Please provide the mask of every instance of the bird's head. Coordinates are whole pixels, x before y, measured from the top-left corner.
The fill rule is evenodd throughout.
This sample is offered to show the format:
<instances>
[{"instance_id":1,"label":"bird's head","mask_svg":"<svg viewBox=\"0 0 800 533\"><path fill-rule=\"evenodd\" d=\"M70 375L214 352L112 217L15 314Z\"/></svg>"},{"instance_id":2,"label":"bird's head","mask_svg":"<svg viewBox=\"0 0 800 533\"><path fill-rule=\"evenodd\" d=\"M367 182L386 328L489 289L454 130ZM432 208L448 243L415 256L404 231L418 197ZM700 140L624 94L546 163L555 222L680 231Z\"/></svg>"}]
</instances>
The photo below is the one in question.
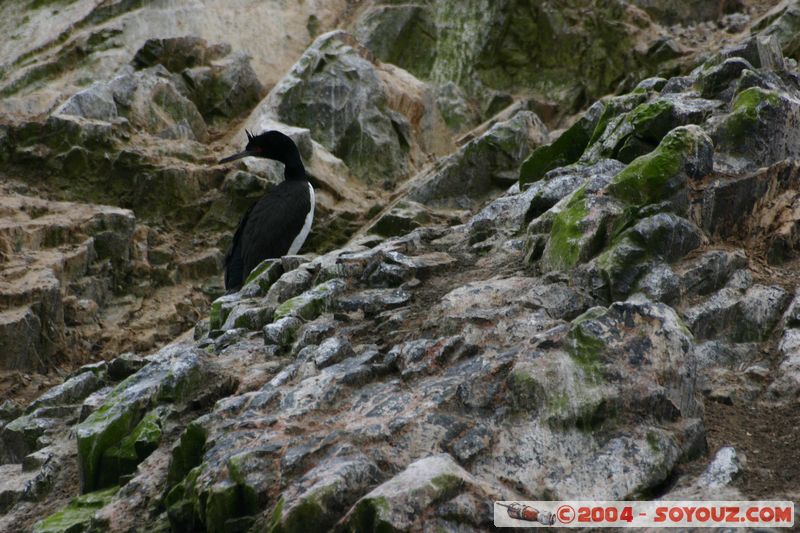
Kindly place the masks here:
<instances>
[{"instance_id":1,"label":"bird's head","mask_svg":"<svg viewBox=\"0 0 800 533\"><path fill-rule=\"evenodd\" d=\"M290 158L298 153L298 149L290 137L276 130L269 131L253 136L250 132L246 130L248 142L244 151L229 156L219 161L220 164L227 163L245 157L250 156L266 158L276 160L286 164Z\"/></svg>"}]
</instances>

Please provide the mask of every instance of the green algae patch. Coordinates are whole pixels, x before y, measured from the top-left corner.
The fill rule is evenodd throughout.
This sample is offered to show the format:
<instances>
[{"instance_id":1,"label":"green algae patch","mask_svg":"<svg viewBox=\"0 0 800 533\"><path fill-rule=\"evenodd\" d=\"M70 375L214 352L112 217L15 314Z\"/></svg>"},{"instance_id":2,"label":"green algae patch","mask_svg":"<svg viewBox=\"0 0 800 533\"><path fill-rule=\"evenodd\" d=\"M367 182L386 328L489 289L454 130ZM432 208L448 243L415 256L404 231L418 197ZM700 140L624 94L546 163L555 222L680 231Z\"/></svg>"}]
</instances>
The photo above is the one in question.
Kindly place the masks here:
<instances>
[{"instance_id":1,"label":"green algae patch","mask_svg":"<svg viewBox=\"0 0 800 533\"><path fill-rule=\"evenodd\" d=\"M537 148L523 163L520 169L520 175L519 182L521 187L542 179L548 171L574 163L579 159L588 145L597 126L601 113L597 113L593 118L587 113L567 130L555 141L551 144Z\"/></svg>"},{"instance_id":2,"label":"green algae patch","mask_svg":"<svg viewBox=\"0 0 800 533\"><path fill-rule=\"evenodd\" d=\"M101 488L101 479L104 484L110 482L105 475L101 478L102 458L107 450L116 446L133 433L131 447L136 454L153 445L147 441L159 431L148 421L140 425L145 415L161 403L170 402L183 402L192 397L197 390L208 385L208 379L213 375L204 364L199 350L179 345L164 350L159 358L153 361L117 385L100 408L76 426L81 489L86 492ZM117 452L124 455L126 446L122 446ZM138 442L139 452L135 451Z\"/></svg>"},{"instance_id":3,"label":"green algae patch","mask_svg":"<svg viewBox=\"0 0 800 533\"><path fill-rule=\"evenodd\" d=\"M777 93L757 87L753 87L740 92L734 99L731 112L719 126L719 136L734 149L741 143L746 141L754 134L754 130L762 120L767 109L774 109L780 107L780 98Z\"/></svg>"},{"instance_id":4,"label":"green algae patch","mask_svg":"<svg viewBox=\"0 0 800 533\"><path fill-rule=\"evenodd\" d=\"M246 514L242 509L239 486L231 480L226 480L213 485L208 492L205 504L205 519L206 531L210 533L226 533L226 522L230 519L240 517Z\"/></svg>"},{"instance_id":5,"label":"green algae patch","mask_svg":"<svg viewBox=\"0 0 800 533\"><path fill-rule=\"evenodd\" d=\"M599 141L605 135L609 125L612 121L624 113L628 113L647 99L646 93L631 93L609 99L605 106L593 131L588 146L590 147Z\"/></svg>"},{"instance_id":6,"label":"green algae patch","mask_svg":"<svg viewBox=\"0 0 800 533\"><path fill-rule=\"evenodd\" d=\"M235 304L239 302L240 297L236 294L226 294L216 299L211 305L209 313L209 329L212 331L220 329L227 319Z\"/></svg>"},{"instance_id":7,"label":"green algae patch","mask_svg":"<svg viewBox=\"0 0 800 533\"><path fill-rule=\"evenodd\" d=\"M81 487L85 491L101 487L100 480L100 470L101 460L105 451L118 443L136 427L146 407L142 405L133 405L122 407L111 400L105 404L80 424L76 431L77 437Z\"/></svg>"},{"instance_id":8,"label":"green algae patch","mask_svg":"<svg viewBox=\"0 0 800 533\"><path fill-rule=\"evenodd\" d=\"M740 113L748 116L754 119L758 116L759 107L763 104L767 104L772 106L776 106L780 103L780 99L777 93L757 87L753 87L740 92L736 97L732 105L732 111L735 113Z\"/></svg>"},{"instance_id":9,"label":"green algae patch","mask_svg":"<svg viewBox=\"0 0 800 533\"><path fill-rule=\"evenodd\" d=\"M628 248L619 253L612 262L602 265L601 268L607 282L608 298L612 300L623 300L636 290L637 281L641 278L652 264L645 252L638 248Z\"/></svg>"},{"instance_id":10,"label":"green algae patch","mask_svg":"<svg viewBox=\"0 0 800 533\"><path fill-rule=\"evenodd\" d=\"M207 431L200 422L191 422L181 436L178 444L173 448L167 478L167 483L168 487L174 486L187 476L189 472L200 464L203 456L208 435Z\"/></svg>"},{"instance_id":11,"label":"green algae patch","mask_svg":"<svg viewBox=\"0 0 800 533\"><path fill-rule=\"evenodd\" d=\"M149 456L159 445L162 434L162 420L166 413L165 408L156 408L145 415L129 435L125 437L117 444L105 450L100 460L99 485L104 486L117 483L120 477L134 472L139 463Z\"/></svg>"},{"instance_id":12,"label":"green algae patch","mask_svg":"<svg viewBox=\"0 0 800 533\"><path fill-rule=\"evenodd\" d=\"M248 309L241 313L234 321L234 328L242 328L251 331L257 331L270 322L274 312L274 306L270 306L266 307L256 307Z\"/></svg>"},{"instance_id":13,"label":"green algae patch","mask_svg":"<svg viewBox=\"0 0 800 533\"><path fill-rule=\"evenodd\" d=\"M580 241L583 236L581 225L582 220L587 216L586 198L585 187L581 187L574 192L562 211L556 214L552 224L549 241L545 249L544 259L552 269L567 269L577 264L580 258Z\"/></svg>"},{"instance_id":14,"label":"green algae patch","mask_svg":"<svg viewBox=\"0 0 800 533\"><path fill-rule=\"evenodd\" d=\"M285 500L283 496L281 496L276 505L271 515L266 529L268 533L282 533L281 525L283 516L283 509L285 505Z\"/></svg>"},{"instance_id":15,"label":"green algae patch","mask_svg":"<svg viewBox=\"0 0 800 533\"><path fill-rule=\"evenodd\" d=\"M351 519L346 530L356 533L366 532L385 533L394 533L397 529L380 517L388 514L391 508L386 497L377 497L375 498L365 498L359 501L354 511Z\"/></svg>"},{"instance_id":16,"label":"green algae patch","mask_svg":"<svg viewBox=\"0 0 800 533\"><path fill-rule=\"evenodd\" d=\"M257 282L262 293L266 293L271 286L283 273L283 267L280 259L267 259L254 268L247 277L243 285L247 285L253 282Z\"/></svg>"},{"instance_id":17,"label":"green algae patch","mask_svg":"<svg viewBox=\"0 0 800 533\"><path fill-rule=\"evenodd\" d=\"M609 408L605 395L607 394L602 387L595 386L589 383L582 383L569 393L563 392L552 394L545 406L544 415L549 426L555 429L568 429L573 427L586 432L591 432L616 415L615 411Z\"/></svg>"},{"instance_id":18,"label":"green algae patch","mask_svg":"<svg viewBox=\"0 0 800 533\"><path fill-rule=\"evenodd\" d=\"M601 355L606 346L591 330L588 326L597 319L606 313L606 309L601 307L594 307L573 320L568 336L569 348L569 355L581 367L588 382L598 383L603 381Z\"/></svg>"},{"instance_id":19,"label":"green algae patch","mask_svg":"<svg viewBox=\"0 0 800 533\"><path fill-rule=\"evenodd\" d=\"M541 398L544 392L540 384L531 374L532 369L526 368L514 368L509 376L508 384L511 397L511 402L513 410L520 413L524 412L537 410L541 403Z\"/></svg>"},{"instance_id":20,"label":"green algae patch","mask_svg":"<svg viewBox=\"0 0 800 533\"><path fill-rule=\"evenodd\" d=\"M279 306L274 313L273 320L276 321L287 316L295 316L307 320L313 320L323 313L330 304L334 296L344 288L344 282L337 279L332 279L316 286L300 295L290 299Z\"/></svg>"},{"instance_id":21,"label":"green algae patch","mask_svg":"<svg viewBox=\"0 0 800 533\"><path fill-rule=\"evenodd\" d=\"M676 128L665 137L653 152L639 157L633 161L614 178L608 188L611 194L624 201L636 205L646 205L667 199L676 192L685 181L684 166L687 155L698 143L694 133L687 128Z\"/></svg>"},{"instance_id":22,"label":"green algae patch","mask_svg":"<svg viewBox=\"0 0 800 533\"><path fill-rule=\"evenodd\" d=\"M222 302L216 301L212 303L209 313L209 328L212 330L216 330L220 328L222 324L221 311L222 306Z\"/></svg>"},{"instance_id":23,"label":"green algae patch","mask_svg":"<svg viewBox=\"0 0 800 533\"><path fill-rule=\"evenodd\" d=\"M109 503L120 488L116 486L107 489L86 494L73 499L65 508L36 523L33 529L33 533L69 533L87 530L94 513Z\"/></svg>"},{"instance_id":24,"label":"green algae patch","mask_svg":"<svg viewBox=\"0 0 800 533\"><path fill-rule=\"evenodd\" d=\"M613 223L609 232L609 238L611 246L615 245L628 235L627 230L632 227L642 218L642 210L641 206L630 205L626 205L622 213Z\"/></svg>"},{"instance_id":25,"label":"green algae patch","mask_svg":"<svg viewBox=\"0 0 800 533\"><path fill-rule=\"evenodd\" d=\"M587 371L586 366L570 354L558 350L528 363L518 363L509 375L508 382L513 412L528 417L535 414L546 424L555 429L565 429L576 428L583 431L592 431L613 415L613 409L609 409L609 405L613 404L614 391L597 377L594 370ZM590 345L592 359L596 364L599 360L595 353L601 347Z\"/></svg>"},{"instance_id":26,"label":"green algae patch","mask_svg":"<svg viewBox=\"0 0 800 533\"><path fill-rule=\"evenodd\" d=\"M329 530L334 524L336 517L330 515L323 502L333 496L333 486L304 497L283 516L282 512L284 499L280 500L273 514L273 518L268 529L268 533L303 533L308 531Z\"/></svg>"},{"instance_id":27,"label":"green algae patch","mask_svg":"<svg viewBox=\"0 0 800 533\"><path fill-rule=\"evenodd\" d=\"M650 450L654 453L660 453L660 443L657 435L651 431L646 432L646 441Z\"/></svg>"},{"instance_id":28,"label":"green algae patch","mask_svg":"<svg viewBox=\"0 0 800 533\"><path fill-rule=\"evenodd\" d=\"M201 472L201 468L199 466L190 470L183 480L168 491L164 500L168 517L171 523L178 526L174 529L188 531L201 530L197 516L200 511L199 507L199 503L194 492L194 485Z\"/></svg>"},{"instance_id":29,"label":"green algae patch","mask_svg":"<svg viewBox=\"0 0 800 533\"><path fill-rule=\"evenodd\" d=\"M657 143L673 128L673 111L674 105L671 101L662 99L642 104L629 113L628 118L637 136L647 141Z\"/></svg>"},{"instance_id":30,"label":"green algae patch","mask_svg":"<svg viewBox=\"0 0 800 533\"><path fill-rule=\"evenodd\" d=\"M240 454L229 459L226 464L229 475L221 479L208 474L214 466L202 461L208 435L200 419L190 424L182 435L178 444L174 447L167 477L167 489L164 502L169 520L175 530L188 531L227 532L233 522L239 527L245 524L252 525L256 515L262 511L265 504L247 481L248 465L242 465L242 457L249 454Z\"/></svg>"},{"instance_id":31,"label":"green algae patch","mask_svg":"<svg viewBox=\"0 0 800 533\"><path fill-rule=\"evenodd\" d=\"M571 130L577 126L573 125L571 129L566 131L558 140L551 144L537 148L523 163L520 169L519 183L522 187L542 179L548 171L573 163L581 156L588 142L588 135L583 135L581 131L575 132Z\"/></svg>"},{"instance_id":32,"label":"green algae patch","mask_svg":"<svg viewBox=\"0 0 800 533\"><path fill-rule=\"evenodd\" d=\"M464 480L458 476L450 474L441 474L431 479L431 483L436 489L438 493L435 497L437 500L446 498L447 497L453 495L459 491L464 484Z\"/></svg>"}]
</instances>

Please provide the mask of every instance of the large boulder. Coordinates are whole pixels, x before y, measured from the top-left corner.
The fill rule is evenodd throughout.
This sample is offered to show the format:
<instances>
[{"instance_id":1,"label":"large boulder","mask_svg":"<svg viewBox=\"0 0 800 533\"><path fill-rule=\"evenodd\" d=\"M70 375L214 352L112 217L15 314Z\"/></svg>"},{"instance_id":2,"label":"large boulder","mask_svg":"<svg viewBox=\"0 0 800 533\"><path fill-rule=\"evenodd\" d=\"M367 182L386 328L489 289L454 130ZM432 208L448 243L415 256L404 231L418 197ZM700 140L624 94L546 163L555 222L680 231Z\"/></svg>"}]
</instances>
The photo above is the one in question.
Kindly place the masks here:
<instances>
[{"instance_id":1,"label":"large boulder","mask_svg":"<svg viewBox=\"0 0 800 533\"><path fill-rule=\"evenodd\" d=\"M206 120L234 118L252 108L263 95L264 89L250 63L250 57L243 52L231 53L231 45L223 44L208 45L205 40L197 37L182 37L180 38L148 39L137 52L132 62L139 69L160 65L180 77L176 81L186 87L186 94L195 104Z\"/></svg>"},{"instance_id":2,"label":"large boulder","mask_svg":"<svg viewBox=\"0 0 800 533\"><path fill-rule=\"evenodd\" d=\"M388 107L387 92L369 55L346 33L337 30L318 37L284 78L273 88L259 112L271 114L284 123L308 128L314 138L333 154L342 159L359 178L370 183L392 182L408 173L409 125L406 118Z\"/></svg>"},{"instance_id":3,"label":"large boulder","mask_svg":"<svg viewBox=\"0 0 800 533\"><path fill-rule=\"evenodd\" d=\"M364 529L379 530L412 531L422 526L426 521L421 518L421 511L441 504L465 492L473 492L476 496L483 497L487 496L480 484L471 474L459 466L449 454L440 454L421 459L411 464L401 473L377 487L361 498L343 520L346 528L352 531ZM445 518L454 518L445 514Z\"/></svg>"},{"instance_id":4,"label":"large boulder","mask_svg":"<svg viewBox=\"0 0 800 533\"><path fill-rule=\"evenodd\" d=\"M191 347L178 345L163 350L151 358L149 364L125 380L106 396L104 403L76 427L81 486L83 493L118 484L119 477L130 473L136 465L157 447L160 438L159 419L165 415L156 409L162 403L184 403L203 395L214 394L214 386L219 384L219 376L205 354Z\"/></svg>"},{"instance_id":5,"label":"large boulder","mask_svg":"<svg viewBox=\"0 0 800 533\"><path fill-rule=\"evenodd\" d=\"M379 5L371 7L359 18L353 33L356 38L382 61L397 65L423 79L429 76L436 56L436 30L433 7L423 3L398 5Z\"/></svg>"},{"instance_id":6,"label":"large boulder","mask_svg":"<svg viewBox=\"0 0 800 533\"><path fill-rule=\"evenodd\" d=\"M717 120L713 137L718 150L738 159L737 171L741 172L776 163L786 158L796 158L799 154L797 147L797 130L791 125L798 121L800 106L797 99L766 88L756 87L745 88L736 94L731 105L731 112Z\"/></svg>"},{"instance_id":7,"label":"large boulder","mask_svg":"<svg viewBox=\"0 0 800 533\"><path fill-rule=\"evenodd\" d=\"M164 138L182 138L203 141L208 137L206 124L194 103L182 95L171 79L170 74L163 66L158 65L141 71L121 74L109 82L98 82L86 89L75 94L57 110L58 114L81 116L92 119L111 120L119 116L125 117L135 127Z\"/></svg>"},{"instance_id":8,"label":"large boulder","mask_svg":"<svg viewBox=\"0 0 800 533\"><path fill-rule=\"evenodd\" d=\"M512 184L516 177L516 170L532 149L542 144L547 137L547 129L535 113L528 111L520 111L510 119L496 124L484 134L466 144L454 154L440 161L430 170L414 178L410 185L409 199L434 207L473 208L485 202L496 190L507 187L509 176Z\"/></svg>"},{"instance_id":9,"label":"large boulder","mask_svg":"<svg viewBox=\"0 0 800 533\"><path fill-rule=\"evenodd\" d=\"M608 93L632 72L645 69L646 55L634 52L637 44L646 50L655 37L646 34L650 21L622 2L614 2L594 7L599 18L596 24L585 24L585 1L562 2L555 6L541 0L527 4L506 0L495 2L477 0L466 2L435 2L434 9L437 30L436 57L431 76L436 81L453 80L473 94L481 94L480 88L510 91L523 88L545 99L562 103L567 109L575 109L586 96L591 100ZM619 24L609 21L625 21Z\"/></svg>"}]
</instances>

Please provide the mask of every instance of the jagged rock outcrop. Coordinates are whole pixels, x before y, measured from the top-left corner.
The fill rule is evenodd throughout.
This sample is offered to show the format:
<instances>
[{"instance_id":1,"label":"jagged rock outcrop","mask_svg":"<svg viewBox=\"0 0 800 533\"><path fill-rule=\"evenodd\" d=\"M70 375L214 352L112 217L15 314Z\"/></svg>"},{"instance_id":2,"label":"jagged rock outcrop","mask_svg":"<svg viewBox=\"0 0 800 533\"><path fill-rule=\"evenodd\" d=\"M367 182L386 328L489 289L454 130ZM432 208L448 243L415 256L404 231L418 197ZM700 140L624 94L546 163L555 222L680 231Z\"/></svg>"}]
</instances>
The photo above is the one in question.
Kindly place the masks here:
<instances>
[{"instance_id":1,"label":"jagged rock outcrop","mask_svg":"<svg viewBox=\"0 0 800 533\"><path fill-rule=\"evenodd\" d=\"M800 384L796 209L798 80L783 28L793 13L788 2L764 21L765 34L736 42L689 72L671 73L691 57L675 42L643 34L657 20L672 24L681 3L611 2L587 13L582 1L547 10L538 4L435 1L367 4L352 25L360 44L344 32L323 33L301 53L325 22L305 17L295 66L263 78L264 58L248 63L238 35L228 47L212 36L147 35L107 77L70 94L43 116L5 125L0 145L12 171L36 170L8 188L24 190L41 177L52 187L84 179L63 194L115 199L134 211L41 201L8 193L0 202L31 206L24 215L10 209L0 251L30 285L10 281L0 288L10 303L6 340L38 321L52 328L5 352L30 350L27 361L51 357L59 335L130 327L136 352L82 366L34 400L0 403L0 530L21 527L38 531L130 531L491 530L491 500L564 499L796 498L792 416ZM230 229L250 203L282 178L279 165L247 159L224 172L212 164L223 150L242 142L244 129L280 129L295 139L317 190L320 217L306 254L267 260L251 272L240 292L222 295L217 278ZM531 94L577 105L613 88L620 92L594 103L565 129L548 131L566 107L551 111ZM131 6L111 1L117 16L80 0L67 6L69 19L127 21ZM532 49L520 31L534 21L562 44L557 55L541 37ZM444 125L474 123L494 117L458 141ZM0 79L8 94L32 98L26 84ZM720 21L725 2L691 17ZM287 16L287 28L296 28L308 6ZM594 50L581 45L596 31L605 36ZM609 13L638 27L608 25ZM579 67L591 73L591 82L570 76ZM529 79L535 66L542 75L547 88ZM406 31L420 41L387 40ZM260 104L261 88L278 82ZM65 48L84 31L64 36ZM665 76L635 80L657 70ZM641 36L649 46L631 49Z\"/></svg>"},{"instance_id":2,"label":"jagged rock outcrop","mask_svg":"<svg viewBox=\"0 0 800 533\"><path fill-rule=\"evenodd\" d=\"M98 305L105 305L131 268L135 219L130 211L116 208L47 201L18 194L0 198L3 207L2 226L0 231L3 271L0 277L0 353L0 367L4 370L45 370L58 362L53 356L68 350L75 340L67 338L65 326L92 321Z\"/></svg>"},{"instance_id":3,"label":"jagged rock outcrop","mask_svg":"<svg viewBox=\"0 0 800 533\"><path fill-rule=\"evenodd\" d=\"M395 71L380 68L361 45L345 32L337 31L319 36L290 71L272 90L258 113L263 116L271 116L279 121L309 129L313 138L346 163L354 174L365 182L373 184L393 184L408 174L411 169L412 144L417 144L412 135L412 119L417 129L423 117L403 114L400 109L394 109L390 87L398 83L392 78L399 76ZM420 110L404 109L415 114L433 113L426 106L426 102L422 101L415 106Z\"/></svg>"},{"instance_id":4,"label":"jagged rock outcrop","mask_svg":"<svg viewBox=\"0 0 800 533\"><path fill-rule=\"evenodd\" d=\"M487 118L510 103L513 93L524 93L538 101L544 110L554 111L550 103L557 102L564 109L575 108L621 88L631 90L640 79L657 74L669 75L697 61L694 39L706 39L707 29L699 25L708 20L708 27L734 27L733 34L749 23L749 16L739 13L739 20L724 21L724 14L742 10L741 2L651 1L647 0L613 1L601 5L583 0L560 2L556 5L547 2L485 1L452 2L448 0L401 2L380 1L368 8L355 24L354 34L383 61L392 62L439 86L437 101L449 125L458 130ZM791 15L784 15L785 21L774 31L791 39ZM697 25L683 34L669 27L677 23Z\"/></svg>"}]
</instances>

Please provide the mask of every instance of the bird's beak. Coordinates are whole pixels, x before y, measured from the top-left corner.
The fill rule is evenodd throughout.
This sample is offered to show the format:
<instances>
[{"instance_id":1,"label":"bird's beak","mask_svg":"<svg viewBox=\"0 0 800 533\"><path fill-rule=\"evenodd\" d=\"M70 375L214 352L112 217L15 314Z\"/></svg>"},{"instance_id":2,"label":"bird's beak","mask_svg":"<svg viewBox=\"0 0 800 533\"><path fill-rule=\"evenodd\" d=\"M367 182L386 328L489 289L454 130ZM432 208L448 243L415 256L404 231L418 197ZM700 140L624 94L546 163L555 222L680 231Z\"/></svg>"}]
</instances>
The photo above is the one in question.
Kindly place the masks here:
<instances>
[{"instance_id":1,"label":"bird's beak","mask_svg":"<svg viewBox=\"0 0 800 533\"><path fill-rule=\"evenodd\" d=\"M219 161L219 164L223 164L246 157L254 155L255 154L251 151L246 150L224 158Z\"/></svg>"}]
</instances>

